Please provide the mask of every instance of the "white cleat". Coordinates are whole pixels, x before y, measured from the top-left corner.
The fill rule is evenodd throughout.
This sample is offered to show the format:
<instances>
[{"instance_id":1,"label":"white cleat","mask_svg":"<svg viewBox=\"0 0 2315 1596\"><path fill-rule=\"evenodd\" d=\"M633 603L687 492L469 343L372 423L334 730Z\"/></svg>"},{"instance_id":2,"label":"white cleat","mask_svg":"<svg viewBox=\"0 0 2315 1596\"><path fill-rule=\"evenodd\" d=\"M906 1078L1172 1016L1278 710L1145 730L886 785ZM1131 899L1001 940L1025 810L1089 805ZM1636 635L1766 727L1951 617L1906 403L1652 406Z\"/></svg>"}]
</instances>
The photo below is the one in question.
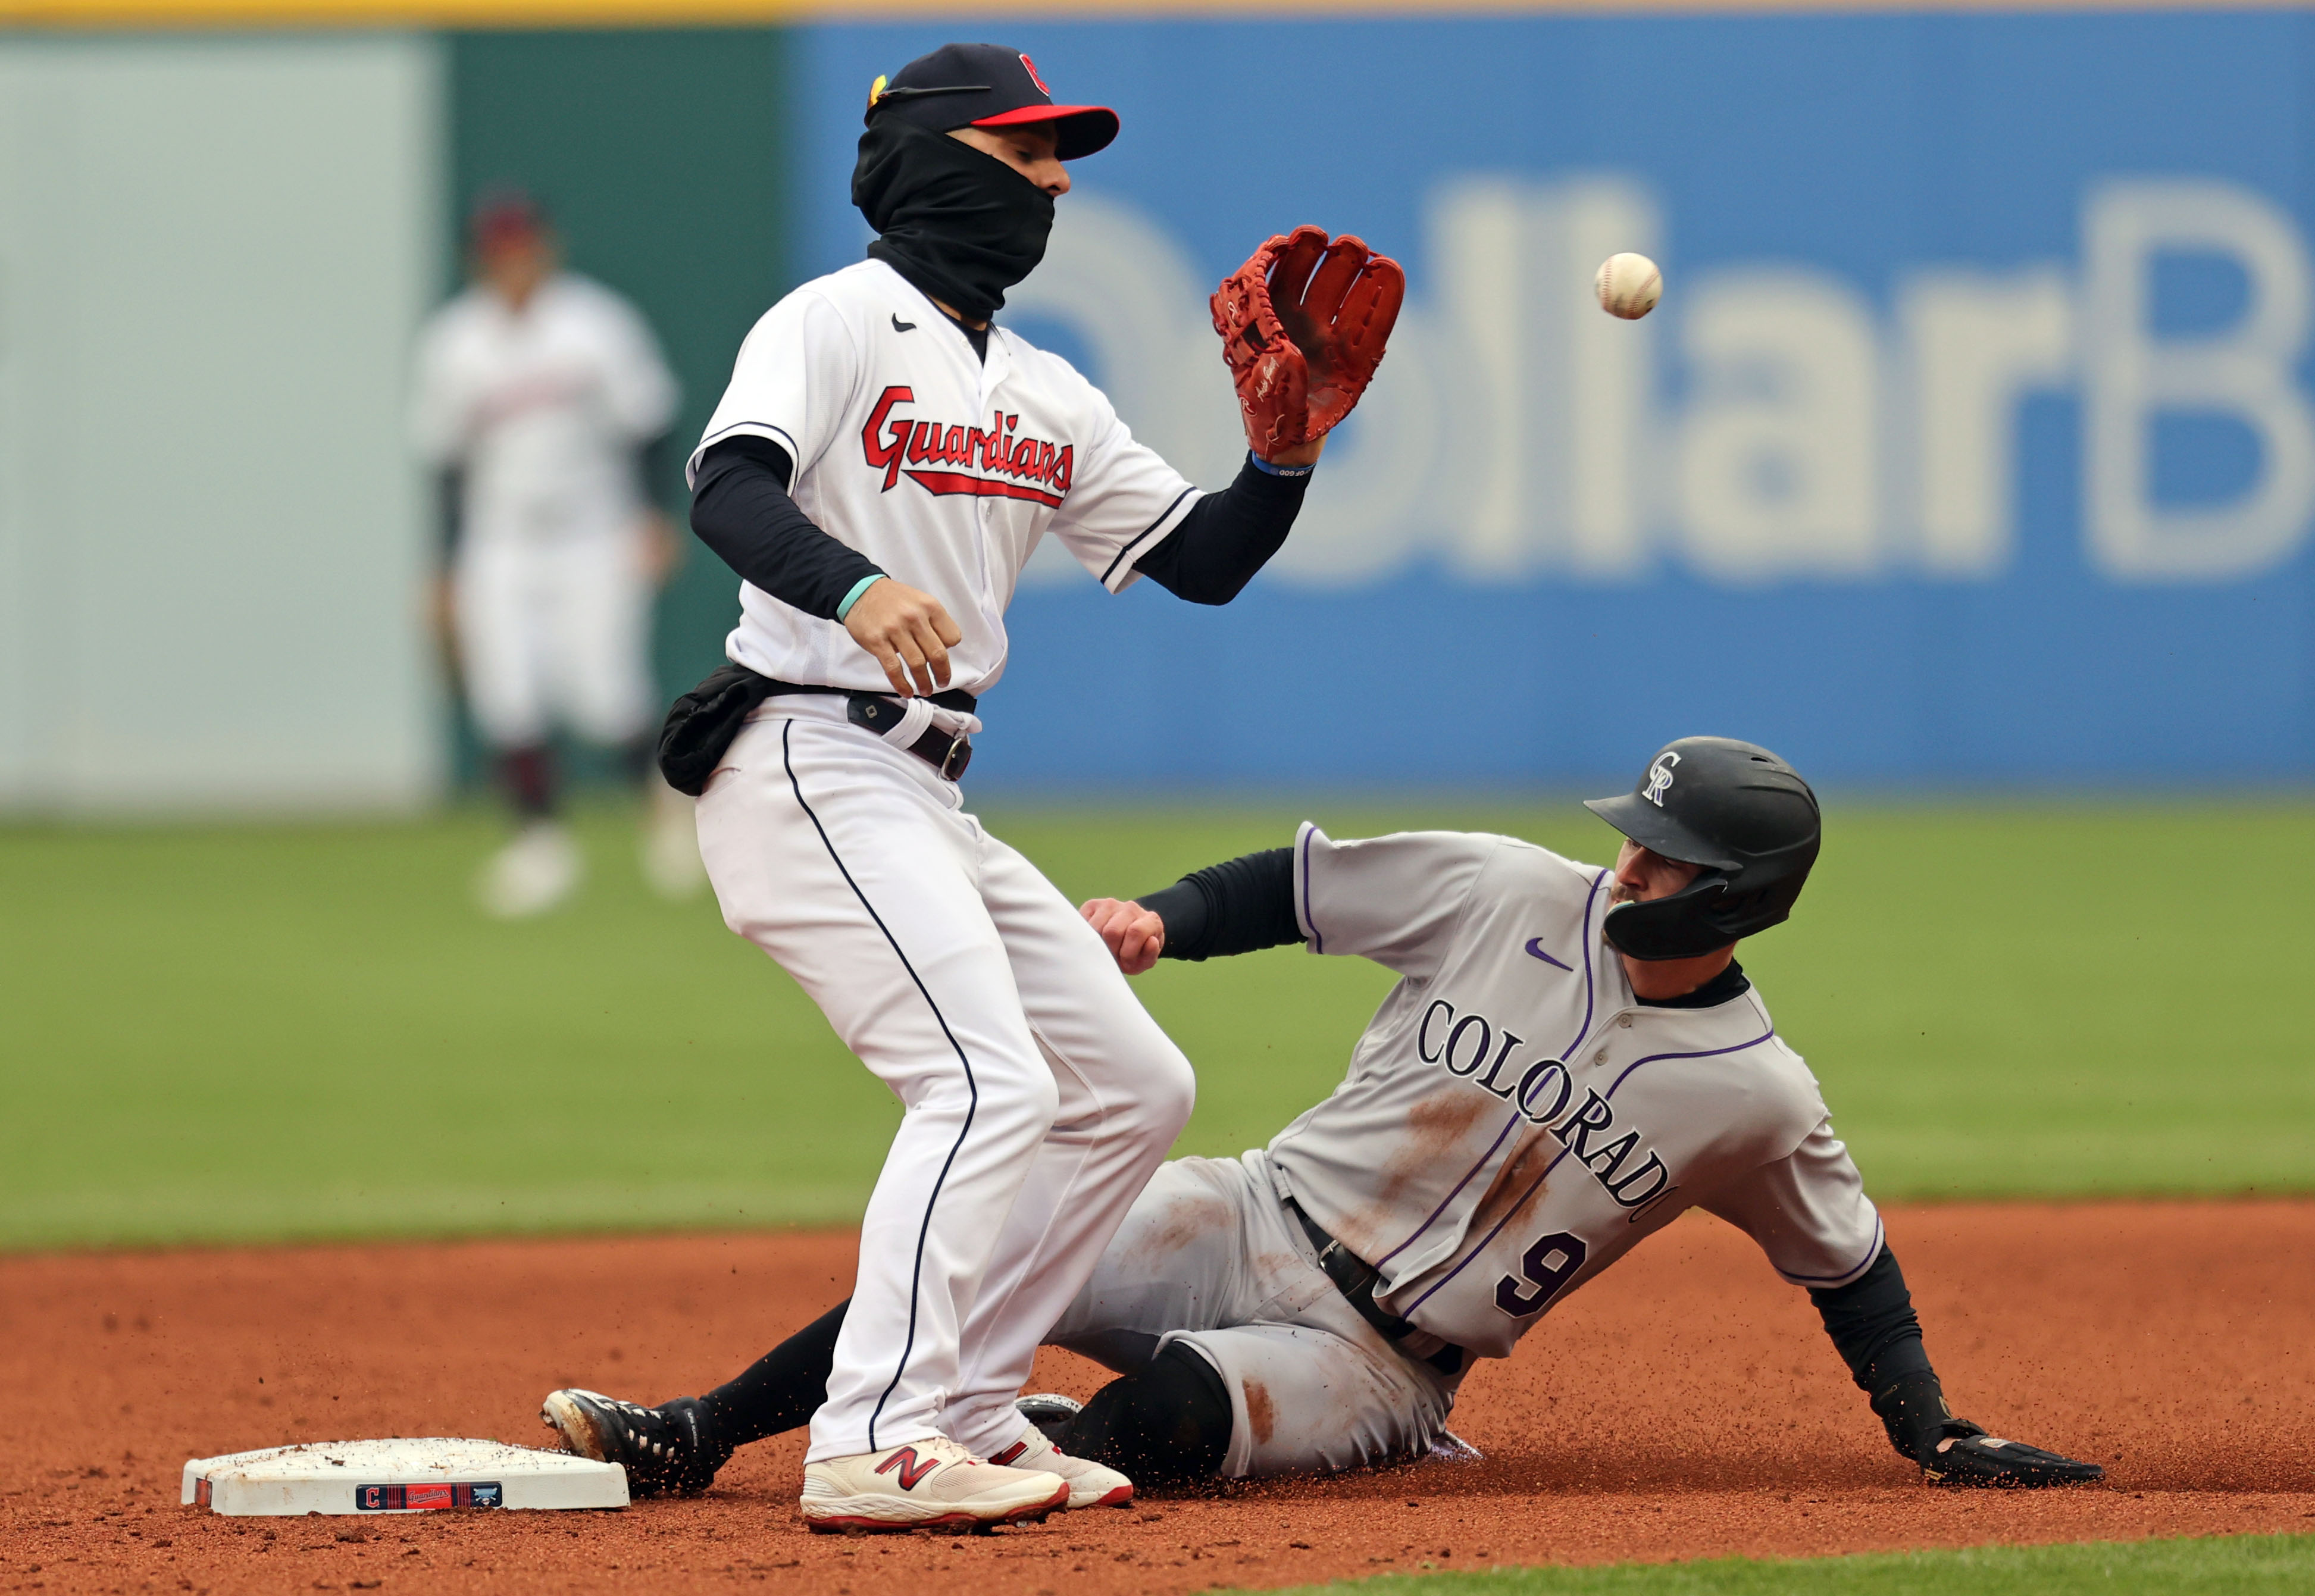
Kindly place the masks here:
<instances>
[{"instance_id":1,"label":"white cleat","mask_svg":"<svg viewBox=\"0 0 2315 1596\"><path fill-rule=\"evenodd\" d=\"M577 887L584 870L581 857L567 829L551 820L531 821L487 863L475 889L483 911L495 918L523 918L546 912L563 903Z\"/></svg>"},{"instance_id":2,"label":"white cleat","mask_svg":"<svg viewBox=\"0 0 2315 1596\"><path fill-rule=\"evenodd\" d=\"M936 1436L874 1452L807 1464L800 1500L801 1511L812 1532L897 1531L921 1528L985 1529L1006 1523L1039 1520L1069 1503L1070 1483L1050 1472L1006 1467L978 1458L951 1439Z\"/></svg>"},{"instance_id":3,"label":"white cleat","mask_svg":"<svg viewBox=\"0 0 2315 1596\"><path fill-rule=\"evenodd\" d=\"M1067 1506L1072 1511L1101 1506L1123 1507L1131 1503L1135 1489L1130 1477L1113 1468L1062 1452L1043 1432L1033 1424L1018 1442L993 1455L989 1461L1017 1468L1037 1469L1061 1476L1071 1487Z\"/></svg>"},{"instance_id":4,"label":"white cleat","mask_svg":"<svg viewBox=\"0 0 2315 1596\"><path fill-rule=\"evenodd\" d=\"M642 870L647 884L659 896L670 901L693 898L707 881L697 844L694 799L653 778L647 805L641 850Z\"/></svg>"}]
</instances>

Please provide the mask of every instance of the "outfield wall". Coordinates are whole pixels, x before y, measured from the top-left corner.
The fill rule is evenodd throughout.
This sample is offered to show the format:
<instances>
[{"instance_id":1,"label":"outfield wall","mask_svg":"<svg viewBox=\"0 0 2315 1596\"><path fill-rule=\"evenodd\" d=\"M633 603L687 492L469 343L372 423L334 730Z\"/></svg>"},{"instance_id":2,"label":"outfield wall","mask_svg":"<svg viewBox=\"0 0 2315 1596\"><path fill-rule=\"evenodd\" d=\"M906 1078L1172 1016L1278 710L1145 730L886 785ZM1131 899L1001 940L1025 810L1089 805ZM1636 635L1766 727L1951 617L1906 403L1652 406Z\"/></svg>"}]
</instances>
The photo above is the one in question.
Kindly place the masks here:
<instances>
[{"instance_id":1,"label":"outfield wall","mask_svg":"<svg viewBox=\"0 0 2315 1596\"><path fill-rule=\"evenodd\" d=\"M1824 779L1897 785L2297 785L2315 773L2315 405L2309 397L2315 207L2305 154L2315 16L2205 12L1060 20L981 17L696 29L0 41L0 67L40 88L131 59L395 59L410 84L350 158L333 153L370 102L333 97L328 117L248 100L236 124L294 135L192 159L220 102L184 77L188 110L147 120L180 145L185 240L91 233L78 215L0 229L46 263L0 280L0 802L404 801L438 787L442 717L413 597L432 534L400 445L401 350L422 300L456 279L448 228L478 186L524 182L555 208L577 264L637 298L668 341L696 426L752 314L798 277L855 259L865 235L845 194L866 82L945 37L1001 37L1030 51L1063 94L1116 103L1126 135L1077 172L1051 253L1007 319L1085 365L1138 430L1203 482L1227 480L1237 439L1202 297L1264 235L1303 219L1362 234L1408 264L1411 308L1366 405L1334 441L1295 539L1237 605L1208 612L1147 588L1111 599L1049 549L1025 581L978 774L1006 786L1582 782L1620 774L1661 737L1710 728L1767 740ZM55 182L48 99L7 95L0 120L0 207L58 191L99 218L172 215L155 192ZM733 584L698 550L662 606L659 669L672 693L714 659ZM112 461L111 330L129 327L167 449ZM1619 247L1655 254L1668 278L1663 308L1629 326L1590 306L1591 270ZM365 484L362 527L300 526L301 473ZM306 233L371 226L352 270L315 272ZM359 653L350 684L292 667ZM310 739L310 678L339 713ZM147 497L88 492L125 469Z\"/></svg>"},{"instance_id":2,"label":"outfield wall","mask_svg":"<svg viewBox=\"0 0 2315 1596\"><path fill-rule=\"evenodd\" d=\"M1079 169L1047 263L1016 297L1016 320L1085 359L1143 434L1210 482L1226 474L1237 440L1202 297L1266 233L1304 219L1361 234L1407 262L1412 309L1364 405L1328 451L1299 528L1257 589L1221 616L1139 593L1110 601L1051 559L1016 606L1017 662L993 709L992 774L1063 777L1091 769L1149 781L1578 780L1631 768L1659 739L1708 729L1767 741L1822 778L1877 784L2293 783L2315 770L2314 421L2308 359L2315 222L2308 128L2315 17L2204 12L2190 14L1574 17L823 26L803 35L811 264L853 258L863 234L842 192L858 84L947 31L1017 39L1063 95L1115 99L1125 136ZM1588 296L1598 261L1624 247L1656 255L1667 274L1663 307L1636 326L1601 315Z\"/></svg>"},{"instance_id":3,"label":"outfield wall","mask_svg":"<svg viewBox=\"0 0 2315 1596\"><path fill-rule=\"evenodd\" d=\"M420 627L427 562L420 482L402 447L402 374L411 334L436 285L439 50L428 35L357 35L0 40L0 805L67 810L285 810L412 805L438 790L443 747L428 648Z\"/></svg>"}]
</instances>

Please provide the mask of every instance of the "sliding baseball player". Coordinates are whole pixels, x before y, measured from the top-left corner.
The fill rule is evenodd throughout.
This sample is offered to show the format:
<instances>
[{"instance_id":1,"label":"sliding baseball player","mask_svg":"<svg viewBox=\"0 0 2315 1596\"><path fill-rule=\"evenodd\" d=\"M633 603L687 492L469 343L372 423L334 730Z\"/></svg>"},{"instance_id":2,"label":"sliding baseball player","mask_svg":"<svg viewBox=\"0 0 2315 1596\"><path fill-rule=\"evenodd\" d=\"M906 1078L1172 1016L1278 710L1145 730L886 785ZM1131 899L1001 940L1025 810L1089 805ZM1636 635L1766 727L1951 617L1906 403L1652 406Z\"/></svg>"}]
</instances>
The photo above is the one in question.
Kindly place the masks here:
<instances>
[{"instance_id":1,"label":"sliding baseball player","mask_svg":"<svg viewBox=\"0 0 2315 1596\"><path fill-rule=\"evenodd\" d=\"M1354 1050L1344 1083L1269 1143L1236 1159L1185 1158L1160 1167L1048 1338L1120 1371L1087 1405L1042 1396L1021 1405L1056 1445L1149 1482L1339 1470L1421 1457L1444 1440L1459 1387L1479 1360L1504 1357L1559 1302L1690 1208L1703 1208L1749 1233L1783 1279L1808 1290L1828 1333L1895 1449L1938 1485L2036 1486L2098 1480L2100 1468L1997 1436L1953 1415L1930 1362L1901 1270L1812 1077L1734 956L1738 940L1787 919L1820 847L1818 803L1798 773L1766 749L1723 738L1686 738L1658 751L1630 792L1588 804L1627 838L1612 868L1580 864L1508 837L1428 832L1338 842L1306 823L1292 845L1214 865L1137 902L1096 900L1083 910L1124 971L1299 942L1315 953L1372 958L1401 975ZM716 1391L642 1412L693 1439L681 1454L619 1453L644 1490L701 1490L733 1447L802 1422L847 1314L841 1306Z\"/></svg>"}]
</instances>

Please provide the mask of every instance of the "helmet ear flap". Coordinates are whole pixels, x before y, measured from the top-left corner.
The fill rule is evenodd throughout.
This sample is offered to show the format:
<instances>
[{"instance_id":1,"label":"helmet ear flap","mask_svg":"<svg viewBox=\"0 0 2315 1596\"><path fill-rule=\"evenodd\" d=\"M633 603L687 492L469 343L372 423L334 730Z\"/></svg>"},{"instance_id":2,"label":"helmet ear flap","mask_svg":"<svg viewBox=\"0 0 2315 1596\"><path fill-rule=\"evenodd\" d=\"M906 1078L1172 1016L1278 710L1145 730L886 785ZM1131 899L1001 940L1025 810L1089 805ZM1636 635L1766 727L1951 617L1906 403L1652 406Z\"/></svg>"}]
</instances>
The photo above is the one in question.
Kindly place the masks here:
<instances>
[{"instance_id":1,"label":"helmet ear flap","mask_svg":"<svg viewBox=\"0 0 2315 1596\"><path fill-rule=\"evenodd\" d=\"M1755 929L1763 929L1789 917L1789 901L1780 904L1774 901L1779 895L1779 884L1741 894L1727 894L1711 915L1716 926L1729 929L1734 935L1743 935Z\"/></svg>"},{"instance_id":2,"label":"helmet ear flap","mask_svg":"<svg viewBox=\"0 0 2315 1596\"><path fill-rule=\"evenodd\" d=\"M1740 894L1730 892L1731 873L1707 869L1681 891L1646 902L1627 902L1611 909L1603 920L1603 932L1610 944L1626 955L1646 962L1690 958L1708 953L1787 920L1806 879L1806 868Z\"/></svg>"},{"instance_id":3,"label":"helmet ear flap","mask_svg":"<svg viewBox=\"0 0 2315 1596\"><path fill-rule=\"evenodd\" d=\"M1729 878L1725 871L1707 870L1678 892L1645 902L1626 902L1610 909L1601 923L1605 937L1621 953L1644 962L1685 959L1713 952L1736 939L1720 927L1728 914L1725 902Z\"/></svg>"}]
</instances>

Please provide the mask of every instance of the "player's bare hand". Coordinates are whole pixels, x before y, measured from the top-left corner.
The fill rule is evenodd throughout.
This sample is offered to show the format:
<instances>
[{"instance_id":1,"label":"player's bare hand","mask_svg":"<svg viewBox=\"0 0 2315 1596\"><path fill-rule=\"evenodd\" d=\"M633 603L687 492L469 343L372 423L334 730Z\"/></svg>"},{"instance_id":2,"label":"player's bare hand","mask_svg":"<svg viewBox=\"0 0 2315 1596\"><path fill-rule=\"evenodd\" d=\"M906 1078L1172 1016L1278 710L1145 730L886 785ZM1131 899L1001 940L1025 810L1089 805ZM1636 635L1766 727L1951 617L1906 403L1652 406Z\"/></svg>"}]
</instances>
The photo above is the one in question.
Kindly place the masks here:
<instances>
[{"instance_id":1,"label":"player's bare hand","mask_svg":"<svg viewBox=\"0 0 2315 1596\"><path fill-rule=\"evenodd\" d=\"M853 639L879 662L898 696L928 696L949 686L952 669L947 650L961 642L961 631L937 598L888 576L865 590L847 615L844 625Z\"/></svg>"},{"instance_id":2,"label":"player's bare hand","mask_svg":"<svg viewBox=\"0 0 2315 1596\"><path fill-rule=\"evenodd\" d=\"M1098 898L1085 903L1080 910L1086 919L1103 938L1123 973L1135 976L1153 967L1164 947L1165 929L1161 917L1138 903Z\"/></svg>"}]
</instances>

